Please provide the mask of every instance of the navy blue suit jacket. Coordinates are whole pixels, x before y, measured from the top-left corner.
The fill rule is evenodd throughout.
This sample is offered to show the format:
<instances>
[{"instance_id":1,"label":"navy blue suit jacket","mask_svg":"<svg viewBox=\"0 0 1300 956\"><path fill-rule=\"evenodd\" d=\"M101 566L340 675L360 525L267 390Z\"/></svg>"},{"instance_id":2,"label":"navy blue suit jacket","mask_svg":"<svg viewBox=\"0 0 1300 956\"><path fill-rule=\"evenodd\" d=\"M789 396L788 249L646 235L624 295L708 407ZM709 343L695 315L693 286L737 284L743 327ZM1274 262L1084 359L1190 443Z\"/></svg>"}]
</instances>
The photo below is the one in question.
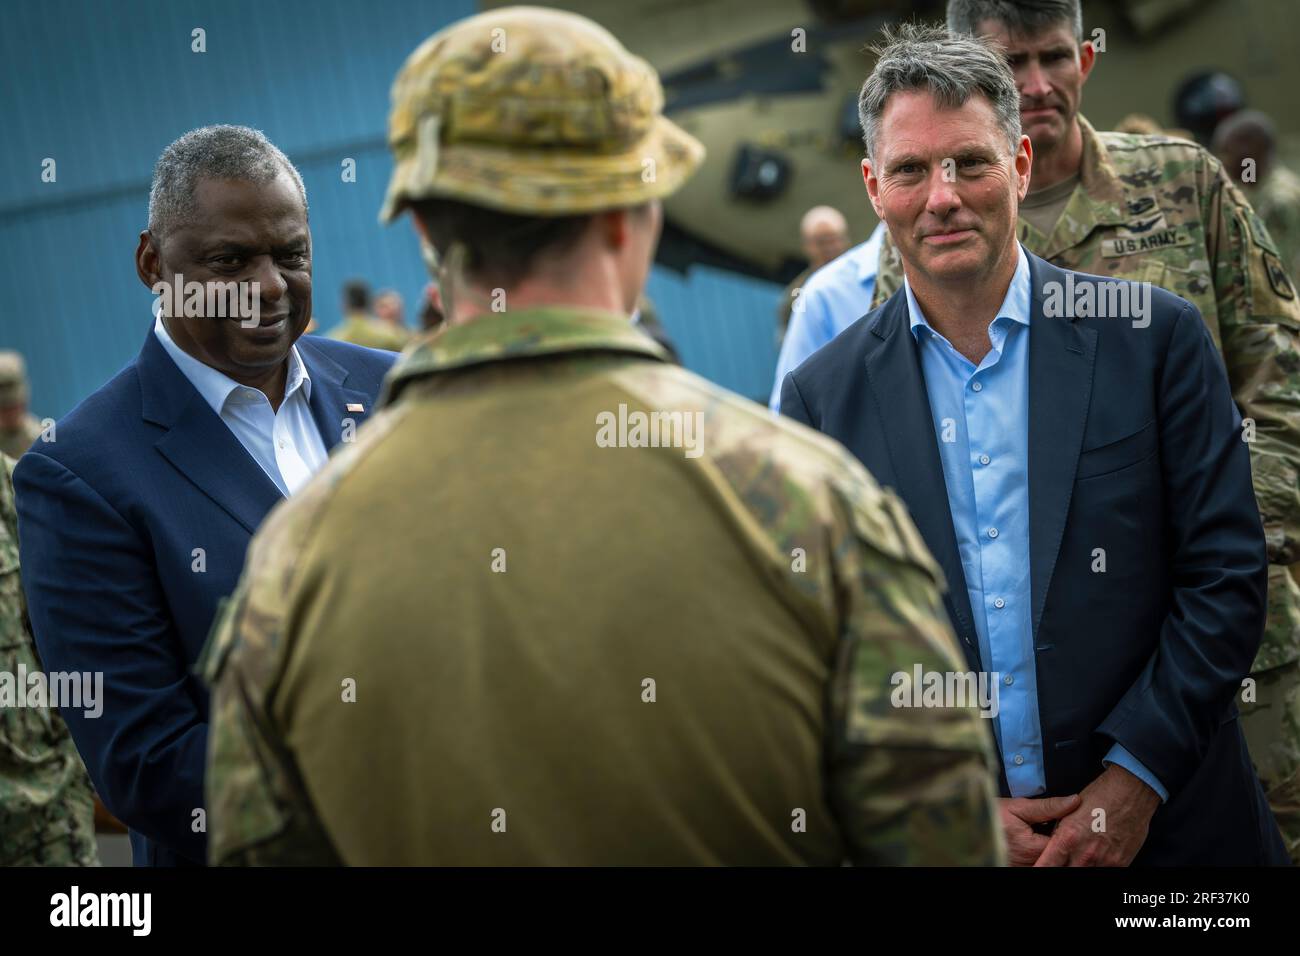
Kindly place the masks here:
<instances>
[{"instance_id":1,"label":"navy blue suit jacket","mask_svg":"<svg viewBox=\"0 0 1300 956\"><path fill-rule=\"evenodd\" d=\"M1045 315L1045 291L1066 286L1066 272L1030 254L1032 305L1029 344L1029 487L1032 620L1047 794L1075 794L1103 771L1102 758L1117 740L1163 783L1171 797L1156 813L1137 863L1172 865L1287 863L1285 851L1238 726L1235 698L1263 636L1267 580L1266 550L1241 425L1222 362L1195 306L1161 289L1152 289L1148 326L1136 328L1130 318L1064 318ZM786 376L780 410L840 441L903 500L947 579L946 608L971 669L980 670L979 652L917 345L911 332L905 292L901 289ZM1074 287L1111 280L1073 273Z\"/></svg>"},{"instance_id":2,"label":"navy blue suit jacket","mask_svg":"<svg viewBox=\"0 0 1300 956\"><path fill-rule=\"evenodd\" d=\"M207 636L219 601L235 589L251 536L282 494L161 347L151 328L138 358L57 423L54 442L40 443L21 458L14 474L23 582L36 642L46 671L103 671L103 713L94 719L67 708L63 713L101 799L129 827L136 865L203 864L207 837L195 823L204 804L203 786L209 707L207 690L192 671ZM327 449L342 440L346 419L361 426L396 355L305 335L296 343L311 379L310 409Z\"/></svg>"}]
</instances>

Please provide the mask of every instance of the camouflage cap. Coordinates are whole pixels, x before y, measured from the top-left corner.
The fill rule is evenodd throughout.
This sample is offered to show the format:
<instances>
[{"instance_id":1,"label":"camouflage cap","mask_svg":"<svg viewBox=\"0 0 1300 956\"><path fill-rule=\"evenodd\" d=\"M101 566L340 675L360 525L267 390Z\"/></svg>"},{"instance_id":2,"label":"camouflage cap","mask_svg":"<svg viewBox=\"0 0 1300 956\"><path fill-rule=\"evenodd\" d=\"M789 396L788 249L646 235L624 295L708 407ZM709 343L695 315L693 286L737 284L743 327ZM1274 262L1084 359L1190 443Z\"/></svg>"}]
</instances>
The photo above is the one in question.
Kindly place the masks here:
<instances>
[{"instance_id":1,"label":"camouflage cap","mask_svg":"<svg viewBox=\"0 0 1300 956\"><path fill-rule=\"evenodd\" d=\"M10 350L0 350L0 408L23 404L28 400L28 383L24 361L20 353Z\"/></svg>"},{"instance_id":2,"label":"camouflage cap","mask_svg":"<svg viewBox=\"0 0 1300 956\"><path fill-rule=\"evenodd\" d=\"M539 215L577 214L643 203L672 193L703 162L704 146L663 116L663 92L656 73L644 60L629 53L612 34L587 18L569 12L533 7L509 7L463 19L429 38L407 59L393 86L388 140L397 162L379 218L384 223L396 218L410 200L437 197L455 199L508 212Z\"/></svg>"}]
</instances>

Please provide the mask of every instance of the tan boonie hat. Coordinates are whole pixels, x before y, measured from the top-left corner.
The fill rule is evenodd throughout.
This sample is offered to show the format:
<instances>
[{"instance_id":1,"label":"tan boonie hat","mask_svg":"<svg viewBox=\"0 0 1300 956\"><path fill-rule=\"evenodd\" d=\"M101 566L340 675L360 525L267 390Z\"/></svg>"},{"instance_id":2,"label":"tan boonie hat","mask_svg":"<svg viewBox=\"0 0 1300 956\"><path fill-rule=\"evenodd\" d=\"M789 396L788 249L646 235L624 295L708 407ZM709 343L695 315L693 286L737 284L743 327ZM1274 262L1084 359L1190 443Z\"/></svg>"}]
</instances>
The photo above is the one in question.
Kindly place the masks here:
<instances>
[{"instance_id":1,"label":"tan boonie hat","mask_svg":"<svg viewBox=\"0 0 1300 956\"><path fill-rule=\"evenodd\" d=\"M8 407L23 404L28 400L28 384L24 360L18 352L10 350L0 350L0 407Z\"/></svg>"},{"instance_id":2,"label":"tan boonie hat","mask_svg":"<svg viewBox=\"0 0 1300 956\"><path fill-rule=\"evenodd\" d=\"M662 115L663 93L656 73L644 60L629 53L612 34L587 18L569 12L533 7L509 7L463 19L429 38L409 57L394 82L388 138L396 163L379 219L388 223L402 212L408 200L442 197L525 215L577 214L643 203L670 194L703 162L704 146Z\"/></svg>"}]
</instances>

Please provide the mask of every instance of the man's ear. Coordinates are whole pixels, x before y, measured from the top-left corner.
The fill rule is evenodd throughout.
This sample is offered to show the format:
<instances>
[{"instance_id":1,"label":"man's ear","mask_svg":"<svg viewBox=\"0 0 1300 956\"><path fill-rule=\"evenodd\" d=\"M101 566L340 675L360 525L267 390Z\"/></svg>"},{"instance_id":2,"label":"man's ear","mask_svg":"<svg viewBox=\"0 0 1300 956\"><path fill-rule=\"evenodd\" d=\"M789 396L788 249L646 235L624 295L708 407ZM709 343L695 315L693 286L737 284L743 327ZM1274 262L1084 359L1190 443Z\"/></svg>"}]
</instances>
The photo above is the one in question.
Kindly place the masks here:
<instances>
[{"instance_id":1,"label":"man's ear","mask_svg":"<svg viewBox=\"0 0 1300 956\"><path fill-rule=\"evenodd\" d=\"M137 274L144 285L152 290L158 282L163 281L161 275L162 267L161 258L155 240L150 231L146 229L141 232L135 256Z\"/></svg>"},{"instance_id":2,"label":"man's ear","mask_svg":"<svg viewBox=\"0 0 1300 956\"><path fill-rule=\"evenodd\" d=\"M1022 134L1020 143L1014 158L1014 166L1018 179L1018 199L1023 200L1028 191L1031 178L1032 166L1032 143L1028 135Z\"/></svg>"},{"instance_id":3,"label":"man's ear","mask_svg":"<svg viewBox=\"0 0 1300 956\"><path fill-rule=\"evenodd\" d=\"M1080 45L1079 55L1081 78L1081 82L1086 82L1096 62L1097 53L1091 41L1086 41Z\"/></svg>"},{"instance_id":4,"label":"man's ear","mask_svg":"<svg viewBox=\"0 0 1300 956\"><path fill-rule=\"evenodd\" d=\"M599 233L604 241L615 250L621 250L626 246L631 236L631 228L630 217L634 214L633 210L624 208L609 210L599 213L597 218Z\"/></svg>"},{"instance_id":5,"label":"man's ear","mask_svg":"<svg viewBox=\"0 0 1300 956\"><path fill-rule=\"evenodd\" d=\"M879 199L879 182L873 170L871 160L865 158L860 162L865 186L872 206L878 218L883 220L882 208Z\"/></svg>"}]
</instances>

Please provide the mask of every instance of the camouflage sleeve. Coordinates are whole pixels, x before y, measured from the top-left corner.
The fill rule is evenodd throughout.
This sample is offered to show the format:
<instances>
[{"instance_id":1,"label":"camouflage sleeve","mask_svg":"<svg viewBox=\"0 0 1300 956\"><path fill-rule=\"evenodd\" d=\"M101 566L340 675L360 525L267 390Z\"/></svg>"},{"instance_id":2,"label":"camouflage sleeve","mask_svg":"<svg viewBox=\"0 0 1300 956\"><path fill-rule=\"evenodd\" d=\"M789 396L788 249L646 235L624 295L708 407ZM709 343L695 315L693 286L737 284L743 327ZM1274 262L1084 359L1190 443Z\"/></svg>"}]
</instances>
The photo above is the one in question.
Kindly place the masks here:
<instances>
[{"instance_id":1,"label":"camouflage sleeve","mask_svg":"<svg viewBox=\"0 0 1300 956\"><path fill-rule=\"evenodd\" d=\"M870 308L876 309L903 286L903 273L901 257L887 230L882 240L872 301Z\"/></svg>"},{"instance_id":2,"label":"camouflage sleeve","mask_svg":"<svg viewBox=\"0 0 1300 956\"><path fill-rule=\"evenodd\" d=\"M1223 354L1233 395L1246 422L1245 436L1250 442L1253 484L1267 539L1270 568L1270 605L1266 632L1254 670L1266 669L1300 657L1300 595L1284 568L1300 560L1300 300L1280 260L1277 247L1261 220L1215 158L1204 154L1207 206L1205 217Z\"/></svg>"},{"instance_id":3,"label":"camouflage sleeve","mask_svg":"<svg viewBox=\"0 0 1300 956\"><path fill-rule=\"evenodd\" d=\"M24 598L20 583L16 519L11 481L13 461L0 454L0 682L11 682L7 690L0 684L0 866L33 865L56 866L99 865L93 820L93 795L88 775L64 722L54 708L18 706L18 696L27 688L18 684L18 674L39 671L41 666L27 620Z\"/></svg>"},{"instance_id":4,"label":"camouflage sleeve","mask_svg":"<svg viewBox=\"0 0 1300 956\"><path fill-rule=\"evenodd\" d=\"M214 865L330 866L341 862L311 803L283 733L272 713L271 701L291 646L287 599L302 535L313 512L302 499L277 509L254 538L240 585L218 614L198 666L212 690L205 797L208 813L209 862Z\"/></svg>"},{"instance_id":5,"label":"camouflage sleeve","mask_svg":"<svg viewBox=\"0 0 1300 956\"><path fill-rule=\"evenodd\" d=\"M949 699L943 706L913 707L911 689L916 667L924 674L958 674L966 671L939 598L943 578L901 503L860 470L841 486L832 543L842 633L832 686L830 772L830 803L845 833L853 862L860 865L1004 865L1005 848L997 813L990 728L970 700L959 706Z\"/></svg>"}]
</instances>

